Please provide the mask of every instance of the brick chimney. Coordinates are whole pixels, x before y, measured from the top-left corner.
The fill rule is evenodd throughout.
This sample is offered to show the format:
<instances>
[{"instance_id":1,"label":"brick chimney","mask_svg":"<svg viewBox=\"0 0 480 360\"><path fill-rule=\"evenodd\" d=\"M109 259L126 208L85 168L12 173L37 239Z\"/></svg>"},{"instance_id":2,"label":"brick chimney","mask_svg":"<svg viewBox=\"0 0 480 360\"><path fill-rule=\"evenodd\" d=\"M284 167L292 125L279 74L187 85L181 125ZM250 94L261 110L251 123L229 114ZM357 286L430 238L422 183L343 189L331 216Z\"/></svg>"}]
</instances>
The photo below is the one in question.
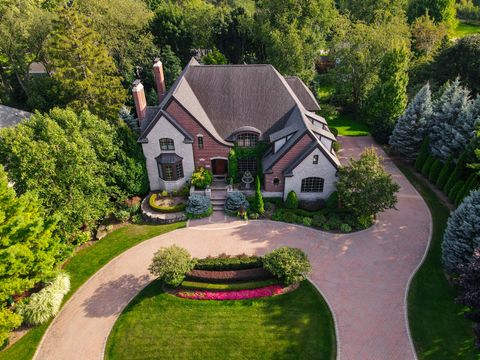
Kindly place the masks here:
<instances>
[{"instance_id":1,"label":"brick chimney","mask_svg":"<svg viewBox=\"0 0 480 360\"><path fill-rule=\"evenodd\" d=\"M133 82L132 87L132 92L134 100L137 116L137 117L139 124L140 124L145 117L146 113L146 109L147 105L146 101L144 88L140 80L139 81L138 79Z\"/></svg>"},{"instance_id":2,"label":"brick chimney","mask_svg":"<svg viewBox=\"0 0 480 360\"><path fill-rule=\"evenodd\" d=\"M162 101L166 93L166 88L164 74L163 69L163 65L159 58L156 58L154 61L153 69L156 85L159 103Z\"/></svg>"}]
</instances>

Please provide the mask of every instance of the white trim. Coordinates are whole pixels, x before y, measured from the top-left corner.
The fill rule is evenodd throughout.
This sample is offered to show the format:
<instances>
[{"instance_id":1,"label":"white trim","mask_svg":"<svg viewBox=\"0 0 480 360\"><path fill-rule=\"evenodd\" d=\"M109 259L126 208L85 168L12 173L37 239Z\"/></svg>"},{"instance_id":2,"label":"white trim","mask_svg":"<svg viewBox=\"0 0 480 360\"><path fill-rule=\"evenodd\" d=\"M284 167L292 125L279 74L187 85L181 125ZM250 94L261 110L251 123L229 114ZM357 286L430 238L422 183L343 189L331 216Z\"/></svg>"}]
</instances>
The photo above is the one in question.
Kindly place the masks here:
<instances>
[{"instance_id":1,"label":"white trim","mask_svg":"<svg viewBox=\"0 0 480 360\"><path fill-rule=\"evenodd\" d=\"M216 157L211 157L210 160L220 160L218 159L223 160L227 160L228 162L228 158L226 157L222 157L218 156Z\"/></svg>"}]
</instances>

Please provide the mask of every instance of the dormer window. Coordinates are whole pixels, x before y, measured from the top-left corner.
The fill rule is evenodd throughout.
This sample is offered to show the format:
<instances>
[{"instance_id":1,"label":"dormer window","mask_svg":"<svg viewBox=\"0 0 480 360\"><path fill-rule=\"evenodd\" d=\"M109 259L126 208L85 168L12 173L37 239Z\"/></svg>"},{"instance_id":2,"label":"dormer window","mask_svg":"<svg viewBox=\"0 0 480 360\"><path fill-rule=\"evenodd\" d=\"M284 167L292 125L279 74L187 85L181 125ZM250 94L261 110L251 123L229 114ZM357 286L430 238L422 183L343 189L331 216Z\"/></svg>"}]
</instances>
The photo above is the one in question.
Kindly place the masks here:
<instances>
[{"instance_id":1,"label":"dormer window","mask_svg":"<svg viewBox=\"0 0 480 360\"><path fill-rule=\"evenodd\" d=\"M238 147L254 147L257 145L258 141L258 135L253 133L242 133L236 136L236 143Z\"/></svg>"},{"instance_id":2,"label":"dormer window","mask_svg":"<svg viewBox=\"0 0 480 360\"><path fill-rule=\"evenodd\" d=\"M169 138L161 138L159 141L161 150L166 151L171 151L175 150L174 142L173 139Z\"/></svg>"}]
</instances>

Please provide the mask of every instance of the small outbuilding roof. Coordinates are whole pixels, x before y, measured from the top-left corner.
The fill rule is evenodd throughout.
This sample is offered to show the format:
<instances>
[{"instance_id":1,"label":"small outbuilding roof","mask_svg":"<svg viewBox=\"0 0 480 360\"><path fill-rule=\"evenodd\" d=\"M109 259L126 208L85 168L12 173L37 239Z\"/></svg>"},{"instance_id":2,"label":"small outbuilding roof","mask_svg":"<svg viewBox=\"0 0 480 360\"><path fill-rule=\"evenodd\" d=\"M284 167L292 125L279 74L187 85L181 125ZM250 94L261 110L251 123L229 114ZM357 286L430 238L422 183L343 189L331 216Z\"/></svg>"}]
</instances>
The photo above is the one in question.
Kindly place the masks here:
<instances>
[{"instance_id":1,"label":"small outbuilding roof","mask_svg":"<svg viewBox=\"0 0 480 360\"><path fill-rule=\"evenodd\" d=\"M3 105L0 105L0 128L11 127L17 125L21 121L26 118L30 118L32 113Z\"/></svg>"}]
</instances>

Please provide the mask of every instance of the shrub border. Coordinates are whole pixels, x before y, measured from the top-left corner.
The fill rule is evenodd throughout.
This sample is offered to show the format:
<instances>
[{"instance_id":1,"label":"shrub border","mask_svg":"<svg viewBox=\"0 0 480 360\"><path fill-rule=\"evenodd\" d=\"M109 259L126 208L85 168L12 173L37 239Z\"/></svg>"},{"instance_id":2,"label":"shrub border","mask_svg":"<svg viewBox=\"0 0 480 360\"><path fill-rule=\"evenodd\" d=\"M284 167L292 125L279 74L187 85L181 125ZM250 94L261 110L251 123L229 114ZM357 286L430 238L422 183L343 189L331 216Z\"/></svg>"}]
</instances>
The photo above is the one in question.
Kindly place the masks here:
<instances>
[{"instance_id":1,"label":"shrub border","mask_svg":"<svg viewBox=\"0 0 480 360\"><path fill-rule=\"evenodd\" d=\"M155 204L155 200L157 199L158 194L154 193L150 195L149 200L149 206L155 211L162 213L172 213L181 212L185 211L186 205L185 203L178 204L173 206L159 206Z\"/></svg>"}]
</instances>

